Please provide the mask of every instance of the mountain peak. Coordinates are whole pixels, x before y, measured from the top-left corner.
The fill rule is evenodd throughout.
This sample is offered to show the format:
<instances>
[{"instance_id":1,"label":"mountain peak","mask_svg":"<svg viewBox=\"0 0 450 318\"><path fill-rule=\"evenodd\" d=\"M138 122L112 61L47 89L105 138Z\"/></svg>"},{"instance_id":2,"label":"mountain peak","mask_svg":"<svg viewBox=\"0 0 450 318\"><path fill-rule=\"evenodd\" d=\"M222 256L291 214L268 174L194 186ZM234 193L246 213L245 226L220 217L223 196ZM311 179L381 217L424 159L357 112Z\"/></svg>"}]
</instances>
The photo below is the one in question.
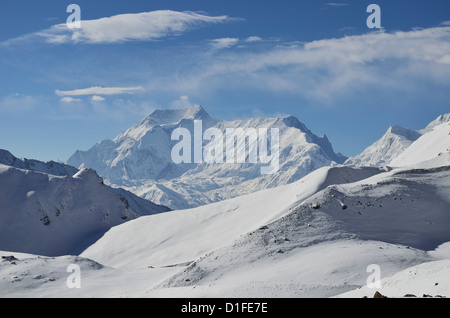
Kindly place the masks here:
<instances>
[{"instance_id":1,"label":"mountain peak","mask_svg":"<svg viewBox=\"0 0 450 318\"><path fill-rule=\"evenodd\" d=\"M448 114L443 114L438 117L433 121L428 124L428 126L421 132L427 132L431 130L435 127L441 124L446 122L450 122L450 113L446 113Z\"/></svg>"},{"instance_id":2,"label":"mountain peak","mask_svg":"<svg viewBox=\"0 0 450 318\"><path fill-rule=\"evenodd\" d=\"M392 125L394 126L390 126L388 130L388 133L394 134L405 138L411 141L415 141L417 139L421 136L421 133L415 130L401 127L402 126Z\"/></svg>"}]
</instances>

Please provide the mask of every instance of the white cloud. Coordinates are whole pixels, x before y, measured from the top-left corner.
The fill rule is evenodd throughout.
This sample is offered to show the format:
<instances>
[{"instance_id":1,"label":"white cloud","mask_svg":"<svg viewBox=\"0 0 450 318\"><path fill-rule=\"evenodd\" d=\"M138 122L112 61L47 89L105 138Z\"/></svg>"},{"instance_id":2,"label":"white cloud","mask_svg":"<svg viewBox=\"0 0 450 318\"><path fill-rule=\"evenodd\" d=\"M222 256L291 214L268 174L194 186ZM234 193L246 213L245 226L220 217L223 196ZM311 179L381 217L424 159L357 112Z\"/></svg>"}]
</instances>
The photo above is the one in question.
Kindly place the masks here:
<instances>
[{"instance_id":1,"label":"white cloud","mask_svg":"<svg viewBox=\"0 0 450 318\"><path fill-rule=\"evenodd\" d=\"M95 102L100 101L106 101L104 100L106 99L101 96L95 95L91 97L92 102L93 101L97 101Z\"/></svg>"},{"instance_id":2,"label":"white cloud","mask_svg":"<svg viewBox=\"0 0 450 318\"><path fill-rule=\"evenodd\" d=\"M81 100L81 99L70 97L63 97L62 99L61 97L61 102L67 103L76 102L80 102Z\"/></svg>"},{"instance_id":3,"label":"white cloud","mask_svg":"<svg viewBox=\"0 0 450 318\"><path fill-rule=\"evenodd\" d=\"M450 26L450 20L446 21L444 21L439 24L442 26Z\"/></svg>"},{"instance_id":4,"label":"white cloud","mask_svg":"<svg viewBox=\"0 0 450 318\"><path fill-rule=\"evenodd\" d=\"M29 34L14 39L8 40L2 43L4 45L42 39L46 42L54 44L71 43L114 43L128 41L143 41L156 40L168 36L179 35L183 33L206 24L212 24L223 23L238 20L225 15L221 16L209 16L188 11L182 12L167 10L160 10L156 11L146 12L131 14L123 14L92 20L81 20L81 28L77 29L69 29L65 23L56 25L42 31Z\"/></svg>"},{"instance_id":5,"label":"white cloud","mask_svg":"<svg viewBox=\"0 0 450 318\"><path fill-rule=\"evenodd\" d=\"M211 45L214 47L212 48L221 49L229 48L236 45L239 41L239 39L237 38L221 38L217 39L211 40Z\"/></svg>"},{"instance_id":6,"label":"white cloud","mask_svg":"<svg viewBox=\"0 0 450 318\"><path fill-rule=\"evenodd\" d=\"M73 96L94 95L111 95L128 94L132 94L137 91L143 90L143 86L131 87L100 87L92 87L83 89L79 89L68 91L55 90L55 94L59 96ZM101 96L96 96L99 97Z\"/></svg>"},{"instance_id":7,"label":"white cloud","mask_svg":"<svg viewBox=\"0 0 450 318\"><path fill-rule=\"evenodd\" d=\"M188 96L184 95L182 95L176 100L171 103L171 107L175 109L177 109L189 107L193 105L190 101Z\"/></svg>"},{"instance_id":8,"label":"white cloud","mask_svg":"<svg viewBox=\"0 0 450 318\"><path fill-rule=\"evenodd\" d=\"M262 41L262 38L258 36L252 36L248 37L246 40L245 38L245 42L255 42Z\"/></svg>"}]
</instances>

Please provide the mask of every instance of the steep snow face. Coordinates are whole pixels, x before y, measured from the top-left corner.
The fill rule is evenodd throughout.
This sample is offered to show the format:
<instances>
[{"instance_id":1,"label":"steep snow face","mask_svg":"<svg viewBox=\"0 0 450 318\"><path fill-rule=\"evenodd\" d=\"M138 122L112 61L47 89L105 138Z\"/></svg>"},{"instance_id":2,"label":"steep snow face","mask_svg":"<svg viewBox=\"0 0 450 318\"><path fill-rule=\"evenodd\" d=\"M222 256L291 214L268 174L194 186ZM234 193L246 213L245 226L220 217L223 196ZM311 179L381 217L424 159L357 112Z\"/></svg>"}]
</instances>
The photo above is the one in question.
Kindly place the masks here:
<instances>
[{"instance_id":1,"label":"steep snow face","mask_svg":"<svg viewBox=\"0 0 450 318\"><path fill-rule=\"evenodd\" d=\"M87 151L77 151L67 162L72 165L92 168L105 178L105 182L126 188L140 196L172 208L188 208L238 196L266 188L287 184L297 180L318 168L329 165L333 162L341 163L345 160L344 156L335 153L326 136L320 137L315 135L293 116L282 118L256 118L248 120L227 121L212 119L201 106L195 106L179 110L159 110L152 113L138 124L120 134L113 140L102 141ZM262 128L278 128L280 136L279 169L275 175L261 175L261 167L265 164L249 162L247 152L245 163L224 164L192 163L174 164L171 155L172 147L179 142L170 139L174 129L180 127L187 128L193 137L194 120L202 120L202 132L211 127L215 128L224 134L227 128L257 129ZM210 144L214 141L204 141L203 146Z\"/></svg>"},{"instance_id":2,"label":"steep snow face","mask_svg":"<svg viewBox=\"0 0 450 318\"><path fill-rule=\"evenodd\" d=\"M407 148L416 140L421 136L420 132L410 129L403 128L398 126L391 126L383 136L373 144L365 149L362 153L346 160L345 164L365 166L382 166L387 165Z\"/></svg>"},{"instance_id":3,"label":"steep snow face","mask_svg":"<svg viewBox=\"0 0 450 318\"><path fill-rule=\"evenodd\" d=\"M391 166L405 166L414 165L422 162L434 160L436 164L448 164L446 159L450 153L450 121L444 119L447 117L442 116L428 126L425 133L391 162ZM442 121L442 123L438 123Z\"/></svg>"},{"instance_id":4,"label":"steep snow face","mask_svg":"<svg viewBox=\"0 0 450 318\"><path fill-rule=\"evenodd\" d=\"M101 178L92 170L85 169L77 173L72 177L66 176L56 176L43 173L20 169L0 164L0 228L0 249L9 251L24 252L50 256L68 254L76 254L91 244L110 228L138 217L136 213L132 210L124 197L120 196L110 188L104 185Z\"/></svg>"},{"instance_id":5,"label":"steep snow face","mask_svg":"<svg viewBox=\"0 0 450 318\"><path fill-rule=\"evenodd\" d=\"M0 164L11 166L22 169L37 171L46 173L58 176L72 176L79 171L75 167L53 161L46 162L42 162L37 160L29 159L20 159L16 157L7 150L0 149Z\"/></svg>"}]
</instances>

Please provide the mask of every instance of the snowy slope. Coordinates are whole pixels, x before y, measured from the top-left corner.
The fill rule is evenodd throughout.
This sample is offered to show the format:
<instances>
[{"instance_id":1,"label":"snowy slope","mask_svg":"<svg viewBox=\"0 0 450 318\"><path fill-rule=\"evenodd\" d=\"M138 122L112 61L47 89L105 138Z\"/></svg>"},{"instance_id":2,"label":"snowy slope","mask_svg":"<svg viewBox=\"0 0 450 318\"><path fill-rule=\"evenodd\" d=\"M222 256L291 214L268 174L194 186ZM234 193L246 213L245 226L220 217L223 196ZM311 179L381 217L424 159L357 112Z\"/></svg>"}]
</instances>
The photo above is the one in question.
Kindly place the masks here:
<instances>
[{"instance_id":1,"label":"snowy slope","mask_svg":"<svg viewBox=\"0 0 450 318\"><path fill-rule=\"evenodd\" d=\"M283 217L241 237L228 246L224 246L195 260L185 271L179 273L148 293L153 296L164 295L172 289L182 288L186 292L194 286L200 296L211 294L218 296L235 295L247 296L328 297L365 285L368 277L367 269L370 264L380 265L383 278L406 268L434 259L434 255L429 251L450 240L450 167L440 169L394 171L383 173L359 182L328 187L307 199ZM440 292L450 296L450 285Z\"/></svg>"},{"instance_id":2,"label":"snowy slope","mask_svg":"<svg viewBox=\"0 0 450 318\"><path fill-rule=\"evenodd\" d=\"M20 159L16 157L7 150L0 149L0 164L6 165L22 169L35 171L42 172L54 175L61 176L71 176L78 172L77 168L64 164L53 161L45 162L40 161L31 159Z\"/></svg>"},{"instance_id":3,"label":"snowy slope","mask_svg":"<svg viewBox=\"0 0 450 318\"><path fill-rule=\"evenodd\" d=\"M450 258L444 260L440 260L428 262L407 268L400 272L391 275L382 279L380 288L371 288L364 286L354 290L335 296L338 298L361 298L366 297L370 298L374 296L375 292L380 292L383 296L391 298L410 297L433 297L437 298L442 297L448 298L450 295L449 291L450 287Z\"/></svg>"},{"instance_id":4,"label":"snowy slope","mask_svg":"<svg viewBox=\"0 0 450 318\"><path fill-rule=\"evenodd\" d=\"M345 164L365 166L365 165L372 166L382 166L387 165L421 136L420 132L410 129L403 128L398 126L391 126L385 134L378 140L370 146L365 149L362 153L346 160Z\"/></svg>"},{"instance_id":5,"label":"snowy slope","mask_svg":"<svg viewBox=\"0 0 450 318\"><path fill-rule=\"evenodd\" d=\"M351 182L369 177L382 172L384 170L373 168L323 167L294 183L276 188L263 190L255 193L187 210L174 211L155 216L143 217L111 229L98 241L80 255L110 266L138 267L170 265L188 262L192 261L204 254L229 243L243 235L277 219L287 214L301 201L324 188L330 184Z\"/></svg>"},{"instance_id":6,"label":"snowy slope","mask_svg":"<svg viewBox=\"0 0 450 318\"><path fill-rule=\"evenodd\" d=\"M225 121L211 118L201 106L195 106L178 110L157 110L139 123L119 135L114 139L100 142L87 151L78 151L67 161L70 165L94 168L108 183L125 188L140 196L172 208L189 208L254 192L260 190L290 183L297 180L318 168L329 165L334 162L342 163L346 158L335 153L327 137L318 137L292 115L282 118L255 118L247 120ZM280 170L272 175L262 175L260 168L268 164L249 163L248 155L245 163L240 164L174 163L171 157L171 150L178 141L171 140L171 133L175 128L183 127L193 131L194 120L201 120L203 130L213 127L224 133L227 128L257 129L262 128L278 128L280 133Z\"/></svg>"},{"instance_id":7,"label":"snowy slope","mask_svg":"<svg viewBox=\"0 0 450 318\"><path fill-rule=\"evenodd\" d=\"M120 195L109 187L103 184L103 180L92 169L84 169L71 176L57 176L44 173L20 169L0 164L0 249L5 250L47 255L76 254L94 242L106 231L114 226L136 218L140 216L131 207L137 207L140 213L147 214L152 213L154 208L162 208L150 203L146 204L138 198L134 201L130 201L131 195Z\"/></svg>"},{"instance_id":8,"label":"snowy slope","mask_svg":"<svg viewBox=\"0 0 450 318\"><path fill-rule=\"evenodd\" d=\"M125 269L117 269L104 266L91 260L75 256L44 257L37 255L0 251L0 298L62 298L89 298L94 297L98 298L113 297L134 297L144 293L147 289L157 285L181 269L177 268L150 268L135 270ZM67 280L74 282L71 276L74 272L71 266L79 266L80 280L80 288L68 288Z\"/></svg>"},{"instance_id":9,"label":"snowy slope","mask_svg":"<svg viewBox=\"0 0 450 318\"><path fill-rule=\"evenodd\" d=\"M391 162L391 166L407 166L434 159L447 154L450 153L450 121L444 121L448 116L446 117L440 117L426 128L426 132L403 152Z\"/></svg>"}]
</instances>

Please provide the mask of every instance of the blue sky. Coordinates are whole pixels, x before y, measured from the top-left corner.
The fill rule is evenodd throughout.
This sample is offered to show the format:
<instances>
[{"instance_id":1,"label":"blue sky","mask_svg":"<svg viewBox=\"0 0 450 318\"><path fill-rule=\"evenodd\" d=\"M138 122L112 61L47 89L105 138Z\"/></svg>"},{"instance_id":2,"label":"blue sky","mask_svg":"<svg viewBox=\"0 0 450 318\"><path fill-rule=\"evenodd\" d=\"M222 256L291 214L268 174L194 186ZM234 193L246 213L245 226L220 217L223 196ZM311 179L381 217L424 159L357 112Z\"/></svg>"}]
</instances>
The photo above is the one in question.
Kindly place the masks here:
<instances>
[{"instance_id":1,"label":"blue sky","mask_svg":"<svg viewBox=\"0 0 450 318\"><path fill-rule=\"evenodd\" d=\"M153 110L200 104L214 117L228 120L261 116L280 116L292 114L318 135L326 134L336 150L348 156L357 154L377 139L393 124L420 130L440 114L450 112L450 0L416 1L368 1L358 0L334 2L313 0L295 1L151 0L65 1L5 0L0 2L0 148L7 149L17 156L45 160L66 160L77 149L86 150L98 141L111 138L139 121ZM81 7L81 29L68 29L65 23L69 15L65 9L71 2ZM368 29L366 7L373 2L381 7L381 29Z\"/></svg>"}]
</instances>

